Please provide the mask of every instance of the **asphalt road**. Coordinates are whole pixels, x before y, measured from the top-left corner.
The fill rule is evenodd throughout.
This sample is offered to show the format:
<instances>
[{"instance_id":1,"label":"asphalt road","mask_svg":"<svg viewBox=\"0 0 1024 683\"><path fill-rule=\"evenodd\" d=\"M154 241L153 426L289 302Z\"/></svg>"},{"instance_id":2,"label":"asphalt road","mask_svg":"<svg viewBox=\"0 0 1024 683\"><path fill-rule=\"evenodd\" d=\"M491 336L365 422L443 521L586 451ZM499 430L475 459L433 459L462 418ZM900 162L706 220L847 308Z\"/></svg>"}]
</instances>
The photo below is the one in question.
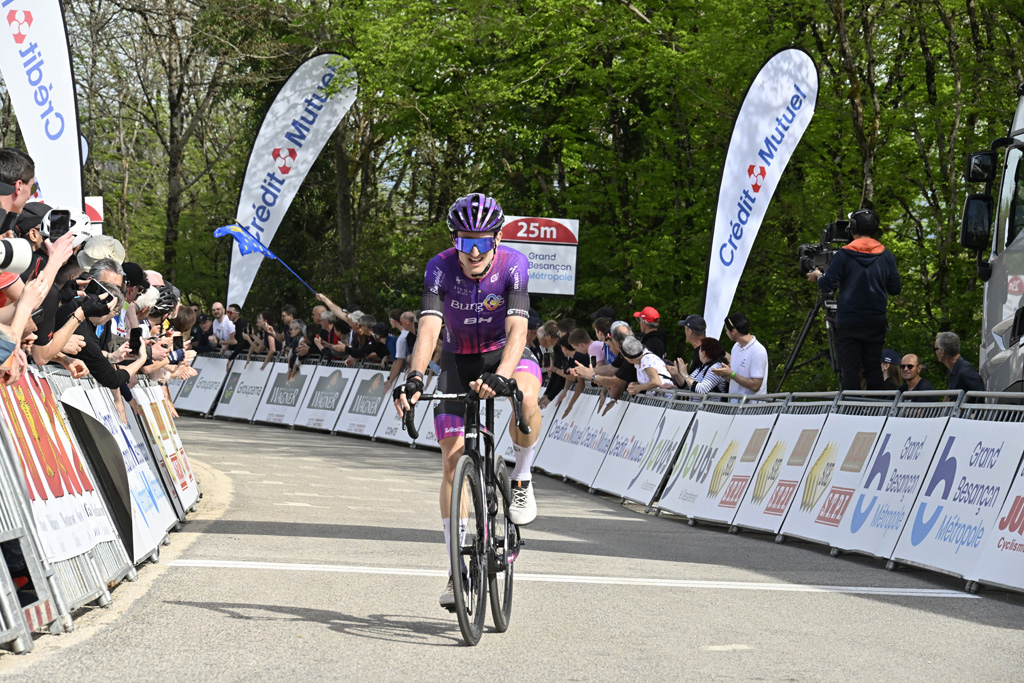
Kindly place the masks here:
<instances>
[{"instance_id":1,"label":"asphalt road","mask_svg":"<svg viewBox=\"0 0 1024 683\"><path fill-rule=\"evenodd\" d=\"M653 515L540 474L535 477L540 516L526 531L527 546L518 561L512 625L505 635L486 630L478 647L463 647L456 619L436 605L447 574L437 503L440 458L436 452L286 429L185 418L178 425L205 492L198 514L172 540L158 564L143 567L138 582L122 584L113 592L114 606L81 614L73 634L39 637L31 655L0 655L0 677L30 681L77 680L448 680L484 677L518 680L1019 680L1024 662L1024 596L986 590L979 599L961 594L962 582L922 570L884 571L882 561L855 557L831 558L824 547L790 541L780 545L767 535L740 534Z\"/></svg>"}]
</instances>

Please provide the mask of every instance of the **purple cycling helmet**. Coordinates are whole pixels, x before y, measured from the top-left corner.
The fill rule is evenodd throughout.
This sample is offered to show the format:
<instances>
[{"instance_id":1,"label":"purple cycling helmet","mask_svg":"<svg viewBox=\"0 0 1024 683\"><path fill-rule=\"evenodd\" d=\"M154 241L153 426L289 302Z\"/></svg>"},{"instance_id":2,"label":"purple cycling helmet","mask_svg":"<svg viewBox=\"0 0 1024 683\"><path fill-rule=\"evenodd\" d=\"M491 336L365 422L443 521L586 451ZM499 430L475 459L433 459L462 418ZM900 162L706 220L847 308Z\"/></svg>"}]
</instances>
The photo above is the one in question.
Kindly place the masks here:
<instances>
[{"instance_id":1,"label":"purple cycling helmet","mask_svg":"<svg viewBox=\"0 0 1024 683\"><path fill-rule=\"evenodd\" d=\"M504 214L497 201L480 193L472 193L460 198L448 209L447 222L449 229L453 234L457 231L486 232L500 230L504 223Z\"/></svg>"}]
</instances>

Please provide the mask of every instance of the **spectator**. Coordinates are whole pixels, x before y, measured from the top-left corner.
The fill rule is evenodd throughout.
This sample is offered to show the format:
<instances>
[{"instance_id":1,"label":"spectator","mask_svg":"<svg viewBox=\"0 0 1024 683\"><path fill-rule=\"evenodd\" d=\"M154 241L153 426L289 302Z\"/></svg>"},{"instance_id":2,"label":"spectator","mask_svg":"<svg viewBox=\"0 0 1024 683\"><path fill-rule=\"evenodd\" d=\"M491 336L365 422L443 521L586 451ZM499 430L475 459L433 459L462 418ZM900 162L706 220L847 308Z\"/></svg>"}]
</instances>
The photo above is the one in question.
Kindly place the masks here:
<instances>
[{"instance_id":1,"label":"spectator","mask_svg":"<svg viewBox=\"0 0 1024 683\"><path fill-rule=\"evenodd\" d=\"M289 348L293 347L285 342L291 338L291 322L297 318L297 309L292 305L289 304L282 307L280 315L282 323L281 331L276 333L277 341L282 343Z\"/></svg>"},{"instance_id":2,"label":"spectator","mask_svg":"<svg viewBox=\"0 0 1024 683\"><path fill-rule=\"evenodd\" d=\"M667 349L667 337L664 331L658 329L660 318L658 311L652 307L648 306L639 311L634 313L634 317L639 319L641 332L640 341L644 347L659 357L664 359Z\"/></svg>"},{"instance_id":3,"label":"spectator","mask_svg":"<svg viewBox=\"0 0 1024 683\"><path fill-rule=\"evenodd\" d=\"M883 376L883 389L891 391L898 391L901 383L900 370L899 366L900 362L900 354L896 351L892 349L886 349L882 351L881 368Z\"/></svg>"},{"instance_id":4,"label":"spectator","mask_svg":"<svg viewBox=\"0 0 1024 683\"><path fill-rule=\"evenodd\" d=\"M699 357L699 351L702 343L706 336L706 323L703 317L697 314L692 314L678 323L684 330L685 339L693 348L692 358L688 368L688 374L692 375L701 364Z\"/></svg>"},{"instance_id":5,"label":"spectator","mask_svg":"<svg viewBox=\"0 0 1024 683\"><path fill-rule=\"evenodd\" d=\"M239 304L230 304L227 309L226 314L234 328L234 343L229 346L231 352L229 360L233 360L240 355L247 352L250 347L250 343L246 338L247 334L251 339L254 333L250 322L242 316Z\"/></svg>"},{"instance_id":6,"label":"spectator","mask_svg":"<svg viewBox=\"0 0 1024 683\"><path fill-rule=\"evenodd\" d=\"M288 351L288 365L289 369L288 378L290 381L294 377L300 364L297 350L302 340L305 324L301 319L292 318L288 325L284 344ZM284 312L281 317L284 318Z\"/></svg>"},{"instance_id":7,"label":"spectator","mask_svg":"<svg viewBox=\"0 0 1024 683\"><path fill-rule=\"evenodd\" d=\"M599 386L608 389L607 395L611 400L606 403L605 414L613 404L636 378L636 372L633 365L622 356L621 347L626 338L632 337L631 329L627 322L619 320L612 323L608 341L610 349L617 356L612 364L588 370L577 367L575 371L583 375L585 379L589 379Z\"/></svg>"},{"instance_id":8,"label":"spectator","mask_svg":"<svg viewBox=\"0 0 1024 683\"><path fill-rule=\"evenodd\" d=\"M726 333L734 343L731 355L731 364L724 364L712 370L715 375L729 379L729 394L762 395L767 393L768 359L766 349L750 332L750 322L744 314L736 312L725 318Z\"/></svg>"},{"instance_id":9,"label":"spectator","mask_svg":"<svg viewBox=\"0 0 1024 683\"><path fill-rule=\"evenodd\" d=\"M322 305L317 305L312 308L311 317L312 325L319 326L321 323L321 317L322 313L326 312L327 308Z\"/></svg>"},{"instance_id":10,"label":"spectator","mask_svg":"<svg viewBox=\"0 0 1024 683\"><path fill-rule=\"evenodd\" d=\"M583 328L577 328L567 336L568 348L572 354L570 360L572 370L566 378L567 383L572 380L573 394L563 413L562 418L566 418L582 391L586 380L583 376L576 373L576 368L589 368L594 365L591 361L590 348L592 341L588 333Z\"/></svg>"},{"instance_id":11,"label":"spectator","mask_svg":"<svg viewBox=\"0 0 1024 683\"><path fill-rule=\"evenodd\" d=\"M602 317L595 320L592 326L594 330L596 341L593 342L589 351L589 355L597 361L592 364L593 367L600 367L611 364L615 359L615 355L611 353L607 342L613 320L607 317Z\"/></svg>"},{"instance_id":12,"label":"spectator","mask_svg":"<svg viewBox=\"0 0 1024 683\"><path fill-rule=\"evenodd\" d=\"M931 382L921 376L922 366L917 355L913 354L907 354L902 359L901 366L901 373L905 383L898 389L902 393L921 391L919 392L936 390ZM926 401L926 398L906 397L907 400L914 401Z\"/></svg>"},{"instance_id":13,"label":"spectator","mask_svg":"<svg viewBox=\"0 0 1024 683\"><path fill-rule=\"evenodd\" d=\"M16 149L6 147L0 149L0 182L13 188L13 194L0 194L0 207L6 212L20 214L34 192L36 182L34 161L28 154Z\"/></svg>"},{"instance_id":14,"label":"spectator","mask_svg":"<svg viewBox=\"0 0 1024 683\"><path fill-rule=\"evenodd\" d=\"M565 377L555 372L555 367L563 362L564 355L558 347L558 342L560 335L557 323L553 321L547 321L538 329L537 342L544 348L549 350L543 357L542 369L547 373L548 379L544 394L539 400L539 406L543 409L553 400L557 398L565 385Z\"/></svg>"},{"instance_id":15,"label":"spectator","mask_svg":"<svg viewBox=\"0 0 1024 683\"><path fill-rule=\"evenodd\" d=\"M417 322L415 314L411 311L400 312L398 321L400 333L396 341L394 360L391 367L387 384L389 391L391 386L407 365L407 359L411 354L415 344L416 337L415 330Z\"/></svg>"},{"instance_id":16,"label":"spectator","mask_svg":"<svg viewBox=\"0 0 1024 683\"><path fill-rule=\"evenodd\" d=\"M218 302L214 302L212 306L213 321L212 330L213 334L210 340L211 344L217 348L222 355L227 353L231 346L235 344L235 326L228 317L225 309L222 303Z\"/></svg>"},{"instance_id":17,"label":"spectator","mask_svg":"<svg viewBox=\"0 0 1024 683\"><path fill-rule=\"evenodd\" d=\"M722 367L728 362L723 347L719 341L708 337L704 337L697 348L699 364L693 373L689 373L685 364L680 358L676 366L679 376L679 384L684 388L701 395L711 393L727 393L729 386L729 381L724 377L716 374L712 371Z\"/></svg>"},{"instance_id":18,"label":"spectator","mask_svg":"<svg viewBox=\"0 0 1024 683\"><path fill-rule=\"evenodd\" d=\"M266 354L260 369L264 370L269 362L271 362L276 354L277 344L270 321L270 312L265 310L258 314L255 333L251 336L250 343L250 352L247 358L247 365L253 352L262 353Z\"/></svg>"},{"instance_id":19,"label":"spectator","mask_svg":"<svg viewBox=\"0 0 1024 683\"><path fill-rule=\"evenodd\" d=\"M627 391L633 395L650 391L654 393L663 393L652 390L664 389L668 390L675 389L664 360L645 347L636 337L628 337L621 343L621 352L627 363L635 368L636 379L628 384Z\"/></svg>"},{"instance_id":20,"label":"spectator","mask_svg":"<svg viewBox=\"0 0 1024 683\"><path fill-rule=\"evenodd\" d=\"M383 362L388 356L388 351L386 343L387 327L383 322L372 322L369 327L369 340L358 348L348 348L349 357L346 361L347 365L351 366L358 360L370 362ZM373 320L372 316L364 315L361 321L365 325L366 320Z\"/></svg>"},{"instance_id":21,"label":"spectator","mask_svg":"<svg viewBox=\"0 0 1024 683\"><path fill-rule=\"evenodd\" d=\"M389 322L391 329L400 334L402 330L400 320L402 310L396 308L389 311ZM398 334L389 333L386 340L389 351L390 358L396 358Z\"/></svg>"},{"instance_id":22,"label":"spectator","mask_svg":"<svg viewBox=\"0 0 1024 683\"><path fill-rule=\"evenodd\" d=\"M340 334L335 328L337 322L337 318L334 313L325 309L319 316L319 321L320 328L317 335L313 340L315 346L320 351L321 357L327 360L332 360L343 355L344 348Z\"/></svg>"},{"instance_id":23,"label":"spectator","mask_svg":"<svg viewBox=\"0 0 1024 683\"><path fill-rule=\"evenodd\" d=\"M601 318L605 317L611 320L615 320L617 317L615 310L609 306L603 306L591 314L591 320L596 321Z\"/></svg>"},{"instance_id":24,"label":"spectator","mask_svg":"<svg viewBox=\"0 0 1024 683\"><path fill-rule=\"evenodd\" d=\"M854 241L837 251L824 276L817 268L806 274L809 280L816 281L822 294L830 295L838 289L836 325L837 330L836 343L841 369L841 386L843 390L860 390L860 372L863 371L867 390L881 390L885 386L878 360L884 347L887 325L886 314L888 295L900 294L902 286L894 257L876 238L879 233L879 217L871 209L861 209L850 215L850 232Z\"/></svg>"},{"instance_id":25,"label":"spectator","mask_svg":"<svg viewBox=\"0 0 1024 683\"><path fill-rule=\"evenodd\" d=\"M58 313L57 324L62 327L71 316L81 320L77 333L83 337L86 344L73 356L84 362L91 374L101 386L114 389L126 384L146 363L147 355L144 351L133 361L124 367L115 367L114 363L118 363L130 353L128 343L123 344L114 352L108 355L103 350L99 329L104 328L109 331L108 323L113 319L120 307L121 287L123 283L123 275L119 264L110 259L102 259L93 264L89 274L92 280L98 282L105 291L102 295L91 294L83 299L77 299L61 308Z\"/></svg>"},{"instance_id":26,"label":"spectator","mask_svg":"<svg viewBox=\"0 0 1024 683\"><path fill-rule=\"evenodd\" d=\"M193 331L191 347L198 353L216 353L217 347L213 345L212 341L215 337L212 331L212 319L208 316L203 314L198 317L198 331Z\"/></svg>"},{"instance_id":27,"label":"spectator","mask_svg":"<svg viewBox=\"0 0 1024 683\"><path fill-rule=\"evenodd\" d=\"M543 323L538 313L531 308L529 312L527 327L527 341L526 346L534 355L538 363L543 367L542 359L544 351L539 341L539 330Z\"/></svg>"},{"instance_id":28,"label":"spectator","mask_svg":"<svg viewBox=\"0 0 1024 683\"><path fill-rule=\"evenodd\" d=\"M938 333L934 349L937 359L948 369L948 387L950 391L960 390L967 391L985 391L984 384L977 370L960 355L960 339L955 333L948 331Z\"/></svg>"},{"instance_id":29,"label":"spectator","mask_svg":"<svg viewBox=\"0 0 1024 683\"><path fill-rule=\"evenodd\" d=\"M138 305L139 297L148 292L150 286L143 270L139 264L127 261L121 264L124 275L124 282L125 306L116 319L115 332L118 336L128 337L131 329L139 327L140 321L148 316L149 311Z\"/></svg>"}]
</instances>

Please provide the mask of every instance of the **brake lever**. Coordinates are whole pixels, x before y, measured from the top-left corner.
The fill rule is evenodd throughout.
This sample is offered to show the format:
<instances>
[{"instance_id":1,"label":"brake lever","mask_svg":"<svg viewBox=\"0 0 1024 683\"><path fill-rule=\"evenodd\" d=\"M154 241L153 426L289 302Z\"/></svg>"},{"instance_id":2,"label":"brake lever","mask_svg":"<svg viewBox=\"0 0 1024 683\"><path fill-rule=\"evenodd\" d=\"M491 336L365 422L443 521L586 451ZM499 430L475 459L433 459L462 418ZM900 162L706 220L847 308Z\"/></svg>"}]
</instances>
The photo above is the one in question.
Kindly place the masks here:
<instances>
[{"instance_id":1,"label":"brake lever","mask_svg":"<svg viewBox=\"0 0 1024 683\"><path fill-rule=\"evenodd\" d=\"M523 392L519 389L515 380L510 377L508 384L512 399L512 404L517 427L522 434L527 435L531 432L531 429L524 419L522 406Z\"/></svg>"}]
</instances>

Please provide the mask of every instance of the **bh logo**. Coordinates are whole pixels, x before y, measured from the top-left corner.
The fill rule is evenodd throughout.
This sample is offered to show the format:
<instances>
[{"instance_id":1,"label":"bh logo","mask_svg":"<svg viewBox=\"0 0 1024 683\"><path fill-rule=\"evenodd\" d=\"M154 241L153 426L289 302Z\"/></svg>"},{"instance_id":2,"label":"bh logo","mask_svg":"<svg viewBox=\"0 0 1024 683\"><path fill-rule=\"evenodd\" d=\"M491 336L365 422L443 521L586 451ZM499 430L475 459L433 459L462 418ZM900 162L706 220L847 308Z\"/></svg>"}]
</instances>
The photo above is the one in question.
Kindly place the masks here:
<instances>
[{"instance_id":1,"label":"bh logo","mask_svg":"<svg viewBox=\"0 0 1024 683\"><path fill-rule=\"evenodd\" d=\"M940 483L944 484L941 500L947 500L955 480L957 469L957 459L949 455L956 438L950 436L931 478L923 494L927 498ZM929 519L925 520L925 511L928 503L922 500L915 517L911 535L912 545L917 546L925 540L934 526L943 510L943 506L939 504Z\"/></svg>"},{"instance_id":2,"label":"bh logo","mask_svg":"<svg viewBox=\"0 0 1024 683\"><path fill-rule=\"evenodd\" d=\"M15 43L19 44L23 44L26 39L33 20L31 12L22 10L12 10L8 12L7 18Z\"/></svg>"},{"instance_id":3,"label":"bh logo","mask_svg":"<svg viewBox=\"0 0 1024 683\"><path fill-rule=\"evenodd\" d=\"M284 176L291 172L297 158L297 150L293 148L275 148L272 152L272 156L277 163L279 170Z\"/></svg>"},{"instance_id":4,"label":"bh logo","mask_svg":"<svg viewBox=\"0 0 1024 683\"><path fill-rule=\"evenodd\" d=\"M484 299L483 304L488 311L494 311L504 303L504 299L498 295L491 293Z\"/></svg>"},{"instance_id":5,"label":"bh logo","mask_svg":"<svg viewBox=\"0 0 1024 683\"><path fill-rule=\"evenodd\" d=\"M752 189L755 193L759 192L766 178L766 170L765 166L751 165L748 168L748 176L750 180Z\"/></svg>"},{"instance_id":6,"label":"bh logo","mask_svg":"<svg viewBox=\"0 0 1024 683\"><path fill-rule=\"evenodd\" d=\"M877 477L876 490L881 490L887 477L892 455L887 448L891 435L886 433L879 449L879 453L868 473L864 486L865 490L871 488ZM864 493L861 493L855 506L851 521L851 533L857 533L867 520L878 498L876 494L872 497L867 509L862 510L862 505L866 497Z\"/></svg>"}]
</instances>

